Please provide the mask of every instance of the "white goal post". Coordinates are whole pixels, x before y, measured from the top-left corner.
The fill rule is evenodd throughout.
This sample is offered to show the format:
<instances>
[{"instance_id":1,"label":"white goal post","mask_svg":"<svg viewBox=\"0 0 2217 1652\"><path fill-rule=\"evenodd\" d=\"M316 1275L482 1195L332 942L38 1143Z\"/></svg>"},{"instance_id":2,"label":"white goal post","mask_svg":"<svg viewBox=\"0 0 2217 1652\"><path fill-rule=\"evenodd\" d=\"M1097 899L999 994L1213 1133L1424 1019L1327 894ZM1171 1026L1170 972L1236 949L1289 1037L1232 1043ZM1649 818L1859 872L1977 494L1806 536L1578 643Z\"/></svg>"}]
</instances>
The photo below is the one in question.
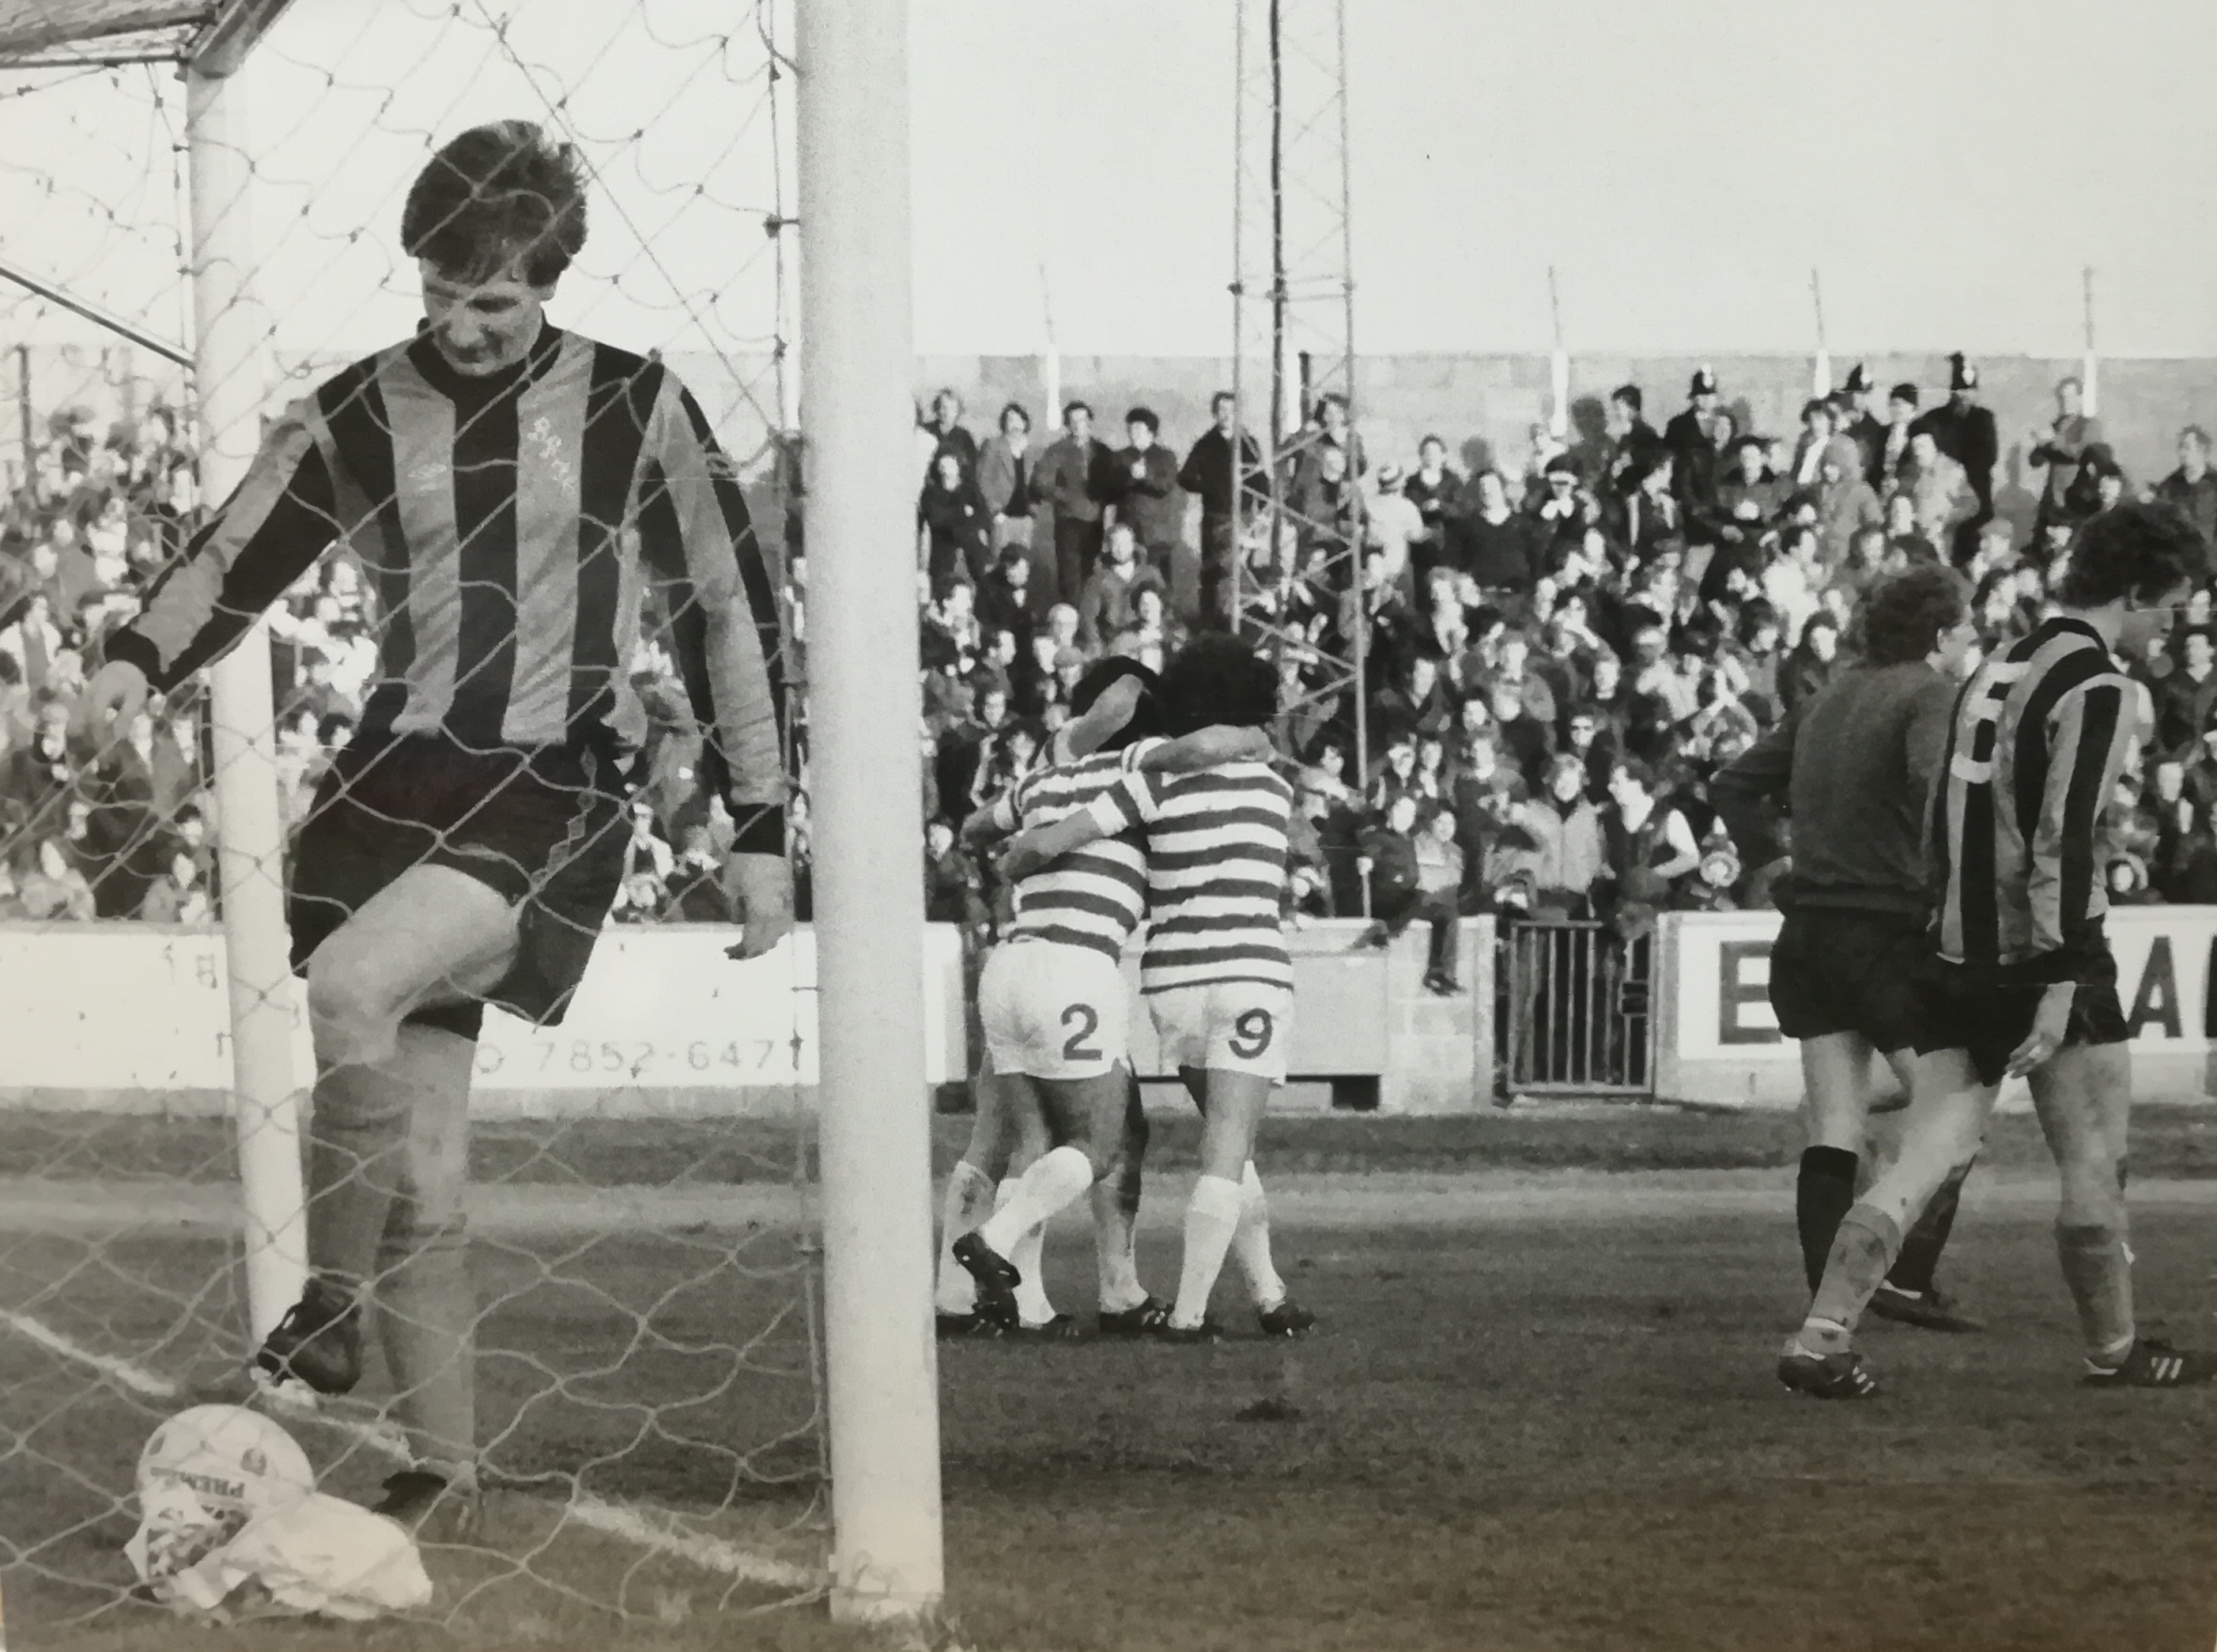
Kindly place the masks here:
<instances>
[{"instance_id":1,"label":"white goal post","mask_svg":"<svg viewBox=\"0 0 2217 1652\"><path fill-rule=\"evenodd\" d=\"M834 1616L862 1622L928 1618L943 1595L936 1360L931 1310L930 1121L927 1086L915 559L907 76L908 0L792 0L794 56L781 60L765 26L762 44L796 86L805 379L800 401L812 576L809 590L811 780L818 994L824 1385L834 1533L829 1594ZM266 630L258 628L209 674L214 792L250 1336L257 1342L300 1295L306 1275L300 1093L314 1075L298 1069L282 872L286 832ZM256 163L237 73L293 0L207 0L204 4L52 0L40 67L72 58L183 68L193 395L202 497L227 496L244 477L281 375L268 309L255 296ZM509 6L486 0L468 8L496 37ZM167 45L117 44L126 27L170 31Z\"/></svg>"},{"instance_id":2,"label":"white goal post","mask_svg":"<svg viewBox=\"0 0 2217 1652\"><path fill-rule=\"evenodd\" d=\"M834 1615L855 1618L911 1618L933 1612L943 1591L936 1345L931 1303L929 1119L923 1107L922 821L917 631L915 602L906 0L798 0L797 22L805 439L812 575L812 730L823 1064L820 1118L827 1379L835 1529Z\"/></svg>"}]
</instances>

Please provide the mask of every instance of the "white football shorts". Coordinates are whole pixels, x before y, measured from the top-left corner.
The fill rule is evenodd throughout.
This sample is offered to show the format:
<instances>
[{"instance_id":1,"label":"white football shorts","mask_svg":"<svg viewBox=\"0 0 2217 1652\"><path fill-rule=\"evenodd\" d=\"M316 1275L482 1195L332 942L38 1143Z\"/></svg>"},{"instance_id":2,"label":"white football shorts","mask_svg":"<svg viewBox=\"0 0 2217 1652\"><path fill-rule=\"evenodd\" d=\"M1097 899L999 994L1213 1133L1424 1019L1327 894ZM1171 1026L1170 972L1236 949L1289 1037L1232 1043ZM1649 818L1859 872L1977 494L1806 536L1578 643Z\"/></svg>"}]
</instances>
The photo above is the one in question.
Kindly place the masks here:
<instances>
[{"instance_id":1,"label":"white football shorts","mask_svg":"<svg viewBox=\"0 0 2217 1652\"><path fill-rule=\"evenodd\" d=\"M1289 988L1260 982L1234 981L1170 989L1147 996L1164 1065L1199 1068L1251 1074L1281 1085L1287 1079L1294 996Z\"/></svg>"},{"instance_id":2,"label":"white football shorts","mask_svg":"<svg viewBox=\"0 0 2217 1652\"><path fill-rule=\"evenodd\" d=\"M1022 1074L1045 1080L1082 1080L1104 1076L1119 1063L1128 1064L1129 988L1116 961L1090 947L1014 938L995 947L982 970L979 990L979 1012L991 1066L995 1074Z\"/></svg>"}]
</instances>

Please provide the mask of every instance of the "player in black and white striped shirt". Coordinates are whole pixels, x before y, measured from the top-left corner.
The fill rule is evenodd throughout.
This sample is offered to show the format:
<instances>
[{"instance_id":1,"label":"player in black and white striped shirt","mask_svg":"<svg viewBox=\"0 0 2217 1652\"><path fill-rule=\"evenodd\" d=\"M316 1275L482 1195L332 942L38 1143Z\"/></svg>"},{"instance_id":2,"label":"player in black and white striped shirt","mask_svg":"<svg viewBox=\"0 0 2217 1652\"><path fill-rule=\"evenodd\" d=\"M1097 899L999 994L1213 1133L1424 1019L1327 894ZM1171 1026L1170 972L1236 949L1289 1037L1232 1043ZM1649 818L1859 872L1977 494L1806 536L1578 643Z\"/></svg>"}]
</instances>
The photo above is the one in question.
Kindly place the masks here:
<instances>
[{"instance_id":1,"label":"player in black and white striped shirt","mask_svg":"<svg viewBox=\"0 0 2217 1652\"><path fill-rule=\"evenodd\" d=\"M2131 1099L2128 1029L2116 996L2116 967L2102 927L2108 903L2100 864L2105 813L2142 732L2143 693L2118 665L2166 631L2207 554L2194 527L2173 506L2137 503L2115 506L2089 522L2053 581L2057 609L2029 635L1990 658L1959 694L1931 813L1931 862L1937 883L1936 956L1920 992L1912 1099L1898 1159L1843 1217L1805 1322L1782 1354L1777 1374L1788 1388L1823 1398L1863 1398L1877 1382L1852 1343L1853 1328L1926 1201L1977 1151L2004 1076L2024 1075L2062 1180L2057 1248L2085 1340L2085 1382L2097 1386L2172 1387L2217 1378L2217 1359L2139 1336L2134 1309L2125 1196L2125 1151Z\"/></svg>"},{"instance_id":2,"label":"player in black and white striped shirt","mask_svg":"<svg viewBox=\"0 0 2217 1652\"><path fill-rule=\"evenodd\" d=\"M432 157L408 190L399 233L423 279L425 320L418 333L343 370L274 422L244 479L114 638L83 701L88 722L127 724L151 687L168 691L234 646L293 582L337 544L362 558L380 596L379 669L359 732L325 779L293 847L287 915L316 1051L306 1220L309 1287L258 1351L260 1367L327 1394L347 1393L361 1374L361 1311L371 1290L415 1464L390 1482L384 1513L457 1534L474 1519L473 1321L462 1233L468 1094L483 1005L493 1002L541 1025L560 1021L612 903L625 862L628 774L645 725L629 675L647 593L666 600L671 644L704 733L703 775L729 806L737 830L726 878L746 925L742 955L766 952L791 927L775 589L732 468L693 398L659 363L553 326L545 307L585 237L584 181L576 154L524 121L464 132Z\"/></svg>"}]
</instances>

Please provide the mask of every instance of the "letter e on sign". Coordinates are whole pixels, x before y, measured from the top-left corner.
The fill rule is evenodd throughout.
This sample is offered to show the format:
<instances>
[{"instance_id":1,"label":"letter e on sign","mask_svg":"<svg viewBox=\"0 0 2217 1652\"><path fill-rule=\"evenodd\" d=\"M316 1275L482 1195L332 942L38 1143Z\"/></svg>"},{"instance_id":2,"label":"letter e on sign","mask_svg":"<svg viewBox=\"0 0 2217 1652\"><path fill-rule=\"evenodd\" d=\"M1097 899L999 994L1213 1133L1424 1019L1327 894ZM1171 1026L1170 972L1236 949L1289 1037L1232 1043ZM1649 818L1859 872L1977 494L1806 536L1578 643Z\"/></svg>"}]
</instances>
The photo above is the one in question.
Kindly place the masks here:
<instances>
[{"instance_id":1,"label":"letter e on sign","mask_svg":"<svg viewBox=\"0 0 2217 1652\"><path fill-rule=\"evenodd\" d=\"M1718 1042L1723 1045L1774 1045L1782 1041L1768 999L1768 966L1772 944L1769 940L1721 942L1720 946L1719 1015Z\"/></svg>"}]
</instances>

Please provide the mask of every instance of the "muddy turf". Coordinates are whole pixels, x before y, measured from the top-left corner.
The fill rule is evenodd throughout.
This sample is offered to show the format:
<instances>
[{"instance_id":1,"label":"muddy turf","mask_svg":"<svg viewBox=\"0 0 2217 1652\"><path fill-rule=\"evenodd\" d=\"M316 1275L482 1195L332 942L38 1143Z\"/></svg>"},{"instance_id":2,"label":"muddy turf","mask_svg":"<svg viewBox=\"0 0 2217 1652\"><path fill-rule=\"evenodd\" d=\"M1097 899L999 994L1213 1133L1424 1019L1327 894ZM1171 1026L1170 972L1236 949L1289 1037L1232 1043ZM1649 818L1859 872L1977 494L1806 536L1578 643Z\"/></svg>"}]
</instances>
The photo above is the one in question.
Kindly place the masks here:
<instances>
[{"instance_id":1,"label":"muddy turf","mask_svg":"<svg viewBox=\"0 0 2217 1652\"><path fill-rule=\"evenodd\" d=\"M1789 1205L1792 1121L1620 1107L1450 1120L1282 1119L1265 1135L1281 1269L1322 1325L1299 1344L1260 1341L1228 1279L1217 1304L1235 1335L1219 1347L941 1345L949 1612L935 1643L998 1652L1369 1649L2195 1649L2217 1637L2217 1484L2209 1473L2217 1394L2089 1394L2076 1386L2075 1329L2050 1244L2052 1182L2029 1120L2006 1118L1970 1191L1943 1279L1992 1328L1969 1338L1874 1327L1866 1343L1887 1386L1875 1402L1830 1407L1787 1396L1769 1366L1800 1304ZM499 1479L483 1550L429 1552L441 1596L422 1624L191 1625L127 1598L120 1492L145 1433L176 1405L24 1335L26 1321L190 1394L225 1380L238 1355L232 1240L195 1217L224 1200L222 1132L201 1123L11 1117L0 1128L0 1562L12 1649L767 1648L823 1652L870 1643L828 1623L806 1577L824 1542L804 1272L778 1199L796 1161L790 1126L503 1126L480 1133L477 1172L511 1199L478 1237L481 1423ZM2217 1121L2208 1111L2147 1107L2135 1125L2136 1246L2142 1312L2181 1342L2217 1338ZM561 1519L572 1486L790 1572L754 1581ZM1174 1120L1159 1129L1141 1267L1168 1289L1193 1133ZM366 1496L390 1464L352 1438L318 1423L297 1427L339 1493ZM1088 1307L1090 1251L1076 1229L1049 1243L1049 1287L1063 1307ZM622 1232L580 1224L579 1199L611 1183L644 1189ZM960 1148L964 1120L940 1128L942 1164ZM80 1218L39 1221L61 1199Z\"/></svg>"}]
</instances>

